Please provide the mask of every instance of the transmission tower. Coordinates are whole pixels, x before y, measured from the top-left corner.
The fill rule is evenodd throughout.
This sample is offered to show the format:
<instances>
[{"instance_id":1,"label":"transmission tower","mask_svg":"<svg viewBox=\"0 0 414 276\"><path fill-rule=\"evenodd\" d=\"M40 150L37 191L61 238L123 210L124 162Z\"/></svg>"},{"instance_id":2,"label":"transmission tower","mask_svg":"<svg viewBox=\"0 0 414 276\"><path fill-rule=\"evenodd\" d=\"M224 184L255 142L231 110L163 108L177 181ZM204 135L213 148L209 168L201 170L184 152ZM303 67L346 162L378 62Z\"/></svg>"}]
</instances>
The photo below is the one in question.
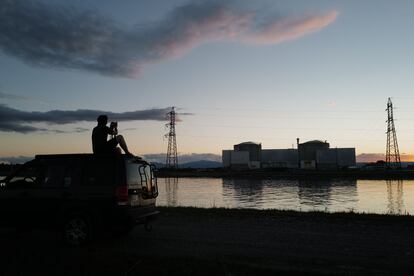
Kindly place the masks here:
<instances>
[{"instance_id":1,"label":"transmission tower","mask_svg":"<svg viewBox=\"0 0 414 276\"><path fill-rule=\"evenodd\" d=\"M398 145L393 115L393 105L391 99L392 98L388 98L387 109L386 108L387 114L387 135L386 158L386 164L388 168L392 168L393 167L397 168L401 168L401 163Z\"/></svg>"},{"instance_id":2,"label":"transmission tower","mask_svg":"<svg viewBox=\"0 0 414 276\"><path fill-rule=\"evenodd\" d=\"M176 117L176 113L174 109L174 107L172 107L171 111L167 113L167 118L170 122L165 125L169 128L169 132L164 136L169 138L168 139L168 146L166 160L166 167L169 168L178 168L178 160L177 153L176 136L175 129Z\"/></svg>"}]
</instances>

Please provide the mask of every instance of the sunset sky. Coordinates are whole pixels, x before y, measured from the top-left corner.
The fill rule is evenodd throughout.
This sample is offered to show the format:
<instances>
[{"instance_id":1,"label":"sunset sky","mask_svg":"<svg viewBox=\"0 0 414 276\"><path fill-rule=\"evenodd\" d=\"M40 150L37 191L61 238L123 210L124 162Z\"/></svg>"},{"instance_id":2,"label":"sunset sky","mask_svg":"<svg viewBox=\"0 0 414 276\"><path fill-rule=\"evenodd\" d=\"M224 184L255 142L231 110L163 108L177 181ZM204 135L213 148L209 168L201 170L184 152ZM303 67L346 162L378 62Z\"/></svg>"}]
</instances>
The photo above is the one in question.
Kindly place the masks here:
<instances>
[{"instance_id":1,"label":"sunset sky","mask_svg":"<svg viewBox=\"0 0 414 276\"><path fill-rule=\"evenodd\" d=\"M97 114L107 113L111 119L119 121L119 129L136 155L165 154L167 146L165 114L172 105L178 108L180 121L176 128L179 155L209 156L213 159L234 144L245 141L261 142L264 148L291 148L298 136L303 141L318 139L327 141L334 147L356 147L357 154L377 160L385 152L386 132L386 104L389 96L393 100L399 146L404 160L410 159L414 151L414 70L413 1L298 1L241 1L140 0L110 1L97 0L49 1L5 0L0 9L0 160L43 153L74 153L91 152L91 133Z\"/></svg>"}]
</instances>

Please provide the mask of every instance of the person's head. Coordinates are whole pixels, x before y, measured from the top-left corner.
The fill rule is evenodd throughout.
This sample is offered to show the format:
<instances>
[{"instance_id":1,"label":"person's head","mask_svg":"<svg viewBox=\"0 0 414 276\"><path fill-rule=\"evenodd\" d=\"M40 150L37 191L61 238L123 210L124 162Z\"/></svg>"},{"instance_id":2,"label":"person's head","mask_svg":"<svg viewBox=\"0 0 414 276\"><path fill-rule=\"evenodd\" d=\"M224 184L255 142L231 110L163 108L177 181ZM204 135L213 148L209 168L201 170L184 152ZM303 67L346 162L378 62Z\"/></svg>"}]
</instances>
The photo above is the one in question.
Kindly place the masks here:
<instances>
[{"instance_id":1,"label":"person's head","mask_svg":"<svg viewBox=\"0 0 414 276\"><path fill-rule=\"evenodd\" d=\"M105 115L99 115L97 119L97 120L99 126L104 126L106 125L108 121L108 117Z\"/></svg>"}]
</instances>

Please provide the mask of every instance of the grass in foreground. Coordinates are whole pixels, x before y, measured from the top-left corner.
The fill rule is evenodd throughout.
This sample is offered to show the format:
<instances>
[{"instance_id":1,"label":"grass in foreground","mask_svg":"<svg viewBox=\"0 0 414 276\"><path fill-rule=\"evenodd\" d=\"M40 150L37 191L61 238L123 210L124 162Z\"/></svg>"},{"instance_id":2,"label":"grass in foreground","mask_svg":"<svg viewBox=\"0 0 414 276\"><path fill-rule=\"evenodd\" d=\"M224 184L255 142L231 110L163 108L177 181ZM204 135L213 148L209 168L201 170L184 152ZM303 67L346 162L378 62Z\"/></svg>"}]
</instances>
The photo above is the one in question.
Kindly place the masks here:
<instances>
[{"instance_id":1,"label":"grass in foreground","mask_svg":"<svg viewBox=\"0 0 414 276\"><path fill-rule=\"evenodd\" d=\"M156 208L161 211L163 215L179 215L198 216L233 217L286 217L309 218L319 217L322 218L333 218L356 219L384 220L391 221L410 221L414 222L414 216L407 214L383 214L361 213L357 213L353 211L343 212L308 211L281 210L271 209L262 210L252 209L215 208L181 207L168 207L160 206Z\"/></svg>"}]
</instances>

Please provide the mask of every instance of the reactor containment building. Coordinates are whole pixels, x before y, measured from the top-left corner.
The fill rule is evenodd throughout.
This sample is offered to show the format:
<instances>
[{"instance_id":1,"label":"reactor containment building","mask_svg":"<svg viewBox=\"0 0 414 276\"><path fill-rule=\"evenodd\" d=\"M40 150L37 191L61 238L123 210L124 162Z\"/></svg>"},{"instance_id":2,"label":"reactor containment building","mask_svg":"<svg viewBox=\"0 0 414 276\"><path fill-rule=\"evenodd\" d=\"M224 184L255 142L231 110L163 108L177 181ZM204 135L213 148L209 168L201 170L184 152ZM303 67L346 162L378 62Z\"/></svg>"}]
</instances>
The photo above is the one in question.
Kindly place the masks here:
<instances>
[{"instance_id":1,"label":"reactor containment building","mask_svg":"<svg viewBox=\"0 0 414 276\"><path fill-rule=\"evenodd\" d=\"M262 149L261 143L247 142L241 143L234 146L233 150L223 150L222 155L223 167L235 169L248 169L271 168L304 169L311 169L332 170L345 169L356 166L356 161L355 148L330 148L328 141L314 140L303 143L299 143L299 139L297 139L297 149Z\"/></svg>"}]
</instances>

